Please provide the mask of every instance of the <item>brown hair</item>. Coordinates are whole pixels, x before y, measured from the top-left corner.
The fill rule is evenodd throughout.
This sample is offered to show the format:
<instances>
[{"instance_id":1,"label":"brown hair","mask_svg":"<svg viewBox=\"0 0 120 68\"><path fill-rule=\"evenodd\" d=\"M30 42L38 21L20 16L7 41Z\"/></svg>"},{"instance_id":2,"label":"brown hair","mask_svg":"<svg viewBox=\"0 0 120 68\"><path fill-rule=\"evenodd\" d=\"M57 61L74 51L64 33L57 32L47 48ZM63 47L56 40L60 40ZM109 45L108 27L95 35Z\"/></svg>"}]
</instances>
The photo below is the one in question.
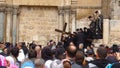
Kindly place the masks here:
<instances>
[{"instance_id":1,"label":"brown hair","mask_svg":"<svg viewBox=\"0 0 120 68\"><path fill-rule=\"evenodd\" d=\"M64 61L63 63L63 67L66 68L71 68L71 64L70 61Z\"/></svg>"}]
</instances>

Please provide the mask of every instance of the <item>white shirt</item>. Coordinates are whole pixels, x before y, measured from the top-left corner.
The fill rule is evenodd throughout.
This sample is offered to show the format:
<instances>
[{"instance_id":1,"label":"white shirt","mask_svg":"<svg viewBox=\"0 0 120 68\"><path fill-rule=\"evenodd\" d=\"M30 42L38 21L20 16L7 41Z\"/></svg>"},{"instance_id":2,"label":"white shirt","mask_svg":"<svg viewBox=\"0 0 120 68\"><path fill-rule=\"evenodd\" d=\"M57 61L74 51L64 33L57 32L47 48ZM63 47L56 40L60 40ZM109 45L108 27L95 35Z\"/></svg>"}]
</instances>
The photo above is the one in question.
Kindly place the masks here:
<instances>
[{"instance_id":1,"label":"white shirt","mask_svg":"<svg viewBox=\"0 0 120 68\"><path fill-rule=\"evenodd\" d=\"M20 61L21 62L25 60L25 56L22 48L21 50L20 48L19 53L19 54L17 58L19 62Z\"/></svg>"},{"instance_id":2,"label":"white shirt","mask_svg":"<svg viewBox=\"0 0 120 68\"><path fill-rule=\"evenodd\" d=\"M47 60L45 63L45 68L51 68L51 66L52 60Z\"/></svg>"}]
</instances>

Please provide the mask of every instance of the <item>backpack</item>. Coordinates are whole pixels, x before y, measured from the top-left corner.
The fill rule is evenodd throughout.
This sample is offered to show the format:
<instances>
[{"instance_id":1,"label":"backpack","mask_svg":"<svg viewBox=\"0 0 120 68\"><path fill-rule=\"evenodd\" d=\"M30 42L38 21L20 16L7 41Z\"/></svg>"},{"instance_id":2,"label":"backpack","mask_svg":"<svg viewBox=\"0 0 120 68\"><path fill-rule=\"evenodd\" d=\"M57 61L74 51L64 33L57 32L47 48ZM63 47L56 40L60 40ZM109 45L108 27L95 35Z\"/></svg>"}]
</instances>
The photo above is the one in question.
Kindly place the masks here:
<instances>
[{"instance_id":1,"label":"backpack","mask_svg":"<svg viewBox=\"0 0 120 68\"><path fill-rule=\"evenodd\" d=\"M113 68L111 67L115 64L118 64L120 62L117 62L109 64L104 68Z\"/></svg>"},{"instance_id":2,"label":"backpack","mask_svg":"<svg viewBox=\"0 0 120 68\"><path fill-rule=\"evenodd\" d=\"M35 67L34 63L30 60L28 60L26 61L21 64L21 68L35 68Z\"/></svg>"}]
</instances>

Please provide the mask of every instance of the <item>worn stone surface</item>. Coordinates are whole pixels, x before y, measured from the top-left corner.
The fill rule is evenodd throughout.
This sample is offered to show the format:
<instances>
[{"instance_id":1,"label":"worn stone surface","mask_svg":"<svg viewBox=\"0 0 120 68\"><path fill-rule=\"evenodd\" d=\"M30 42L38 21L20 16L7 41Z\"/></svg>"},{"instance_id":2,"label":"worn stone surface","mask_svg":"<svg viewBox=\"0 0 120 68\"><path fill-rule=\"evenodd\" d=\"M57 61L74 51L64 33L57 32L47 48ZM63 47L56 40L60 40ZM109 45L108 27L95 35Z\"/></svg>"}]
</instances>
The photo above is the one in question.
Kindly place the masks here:
<instances>
[{"instance_id":1,"label":"worn stone surface","mask_svg":"<svg viewBox=\"0 0 120 68\"><path fill-rule=\"evenodd\" d=\"M120 8L120 1L118 0L111 0L110 5L111 9L110 7L111 11L111 15L110 13L111 17L111 19L118 20L120 19L120 12L119 14Z\"/></svg>"},{"instance_id":2,"label":"worn stone surface","mask_svg":"<svg viewBox=\"0 0 120 68\"><path fill-rule=\"evenodd\" d=\"M51 6L58 6L63 5L63 0L56 0L58 1L54 0L13 0L13 4L18 5L39 5L44 6L42 5L46 6L44 5Z\"/></svg>"},{"instance_id":3,"label":"worn stone surface","mask_svg":"<svg viewBox=\"0 0 120 68\"><path fill-rule=\"evenodd\" d=\"M88 1L84 0L76 0L78 1L77 5L78 3L78 6L101 6L101 0L86 0Z\"/></svg>"},{"instance_id":4,"label":"worn stone surface","mask_svg":"<svg viewBox=\"0 0 120 68\"><path fill-rule=\"evenodd\" d=\"M119 28L120 24L120 20L111 20L110 23L110 44L120 44L120 29Z\"/></svg>"},{"instance_id":5,"label":"worn stone surface","mask_svg":"<svg viewBox=\"0 0 120 68\"><path fill-rule=\"evenodd\" d=\"M55 7L21 7L20 21L19 26L19 41L30 41L34 40L40 42L40 44L45 45L47 45L44 43L51 39L53 39L57 41L57 34L58 36L57 32L53 31L57 28L58 28L58 17L57 8Z\"/></svg>"}]
</instances>

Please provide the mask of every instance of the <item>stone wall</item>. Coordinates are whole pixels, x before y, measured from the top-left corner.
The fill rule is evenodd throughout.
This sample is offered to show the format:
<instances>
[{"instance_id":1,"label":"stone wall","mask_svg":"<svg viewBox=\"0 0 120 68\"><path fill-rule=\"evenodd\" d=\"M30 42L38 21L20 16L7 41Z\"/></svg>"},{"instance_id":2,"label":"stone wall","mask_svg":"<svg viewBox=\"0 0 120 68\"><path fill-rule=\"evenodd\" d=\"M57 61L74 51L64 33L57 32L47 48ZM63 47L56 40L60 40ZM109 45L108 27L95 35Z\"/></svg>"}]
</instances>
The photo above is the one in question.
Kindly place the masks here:
<instances>
[{"instance_id":1,"label":"stone wall","mask_svg":"<svg viewBox=\"0 0 120 68\"><path fill-rule=\"evenodd\" d=\"M29 42L34 40L39 42L40 44L45 45L46 45L46 42L51 39L54 39L55 41L59 40L57 39L58 35L57 32L53 31L57 28L58 28L58 12L56 7L26 7L22 6L24 7L20 7L21 12L20 15L19 31L19 41L27 41Z\"/></svg>"},{"instance_id":2,"label":"stone wall","mask_svg":"<svg viewBox=\"0 0 120 68\"><path fill-rule=\"evenodd\" d=\"M13 0L13 4L16 5L37 5L46 6L44 5L49 6L56 6L63 5L63 0L56 0L58 1L54 0Z\"/></svg>"},{"instance_id":3,"label":"stone wall","mask_svg":"<svg viewBox=\"0 0 120 68\"><path fill-rule=\"evenodd\" d=\"M112 44L120 44L120 28L119 30L120 26L119 28L120 24L120 20L111 20L110 23L110 34L109 39L110 37L109 43Z\"/></svg>"},{"instance_id":4,"label":"stone wall","mask_svg":"<svg viewBox=\"0 0 120 68\"><path fill-rule=\"evenodd\" d=\"M77 5L78 3L78 6L101 6L101 0L86 0L88 1L84 0L76 0L78 1Z\"/></svg>"},{"instance_id":5,"label":"stone wall","mask_svg":"<svg viewBox=\"0 0 120 68\"><path fill-rule=\"evenodd\" d=\"M111 10L111 19L118 20L120 19L120 12L119 14L120 8L120 0L111 0L110 4Z\"/></svg>"},{"instance_id":6,"label":"stone wall","mask_svg":"<svg viewBox=\"0 0 120 68\"><path fill-rule=\"evenodd\" d=\"M86 0L88 1L84 0L78 0L77 7L78 7L77 10L77 19L79 19L87 17L93 13L97 10L101 9L101 0ZM95 1L95 2L94 3L94 1Z\"/></svg>"}]
</instances>

